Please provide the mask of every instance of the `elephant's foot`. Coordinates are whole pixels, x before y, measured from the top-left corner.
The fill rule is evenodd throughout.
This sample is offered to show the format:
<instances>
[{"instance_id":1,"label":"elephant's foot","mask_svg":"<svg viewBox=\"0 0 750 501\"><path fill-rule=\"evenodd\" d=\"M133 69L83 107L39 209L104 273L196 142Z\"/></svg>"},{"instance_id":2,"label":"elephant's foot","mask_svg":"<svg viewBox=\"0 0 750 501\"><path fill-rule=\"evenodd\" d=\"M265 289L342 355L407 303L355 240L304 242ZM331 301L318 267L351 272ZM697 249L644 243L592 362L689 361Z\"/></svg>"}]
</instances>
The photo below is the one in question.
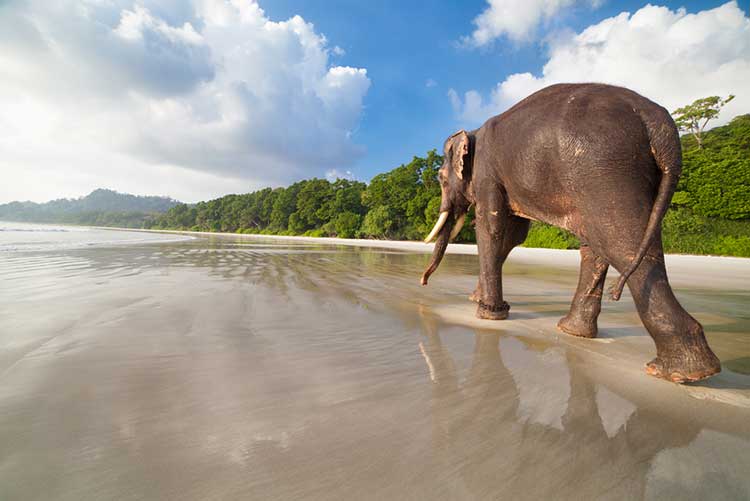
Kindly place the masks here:
<instances>
[{"instance_id":1,"label":"elephant's foot","mask_svg":"<svg viewBox=\"0 0 750 501\"><path fill-rule=\"evenodd\" d=\"M557 328L567 334L574 336L586 338L596 338L598 330L596 319L589 321L570 313L558 321Z\"/></svg>"},{"instance_id":2,"label":"elephant's foot","mask_svg":"<svg viewBox=\"0 0 750 501\"><path fill-rule=\"evenodd\" d=\"M469 295L468 299L473 302L478 303L481 301L481 291L477 288Z\"/></svg>"},{"instance_id":3,"label":"elephant's foot","mask_svg":"<svg viewBox=\"0 0 750 501\"><path fill-rule=\"evenodd\" d=\"M649 375L667 380L676 383L686 383L698 381L709 377L720 372L721 368L719 359L706 346L707 350L703 353L695 354L686 352L681 356L669 356L671 357L658 356L650 362L646 364L645 369Z\"/></svg>"},{"instance_id":4,"label":"elephant's foot","mask_svg":"<svg viewBox=\"0 0 750 501\"><path fill-rule=\"evenodd\" d=\"M476 314L476 318L492 320L502 320L507 319L510 306L507 302L503 301L500 305L496 306L488 305L479 300Z\"/></svg>"}]
</instances>

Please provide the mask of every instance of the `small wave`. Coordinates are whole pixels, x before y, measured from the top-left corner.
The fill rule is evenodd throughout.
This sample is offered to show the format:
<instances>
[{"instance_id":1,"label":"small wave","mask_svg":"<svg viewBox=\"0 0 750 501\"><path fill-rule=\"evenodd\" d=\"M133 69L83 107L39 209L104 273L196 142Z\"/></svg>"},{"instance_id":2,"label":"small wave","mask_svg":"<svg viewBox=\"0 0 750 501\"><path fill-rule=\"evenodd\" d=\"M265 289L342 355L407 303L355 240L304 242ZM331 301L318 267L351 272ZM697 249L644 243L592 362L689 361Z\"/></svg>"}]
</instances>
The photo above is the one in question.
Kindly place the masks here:
<instances>
[{"instance_id":1,"label":"small wave","mask_svg":"<svg viewBox=\"0 0 750 501\"><path fill-rule=\"evenodd\" d=\"M177 237L161 239L155 239L151 238L145 239L111 240L86 241L70 242L32 242L14 243L6 245L0 244L0 252L15 251L65 250L80 248L146 244L157 244L172 243L196 239L196 237L186 235Z\"/></svg>"},{"instance_id":2,"label":"small wave","mask_svg":"<svg viewBox=\"0 0 750 501\"><path fill-rule=\"evenodd\" d=\"M34 224L14 223L3 222L0 228L0 252L4 255L14 252L71 250L78 248L92 248L99 247L172 242L192 239L193 237L182 235L167 235L146 233L113 231L84 227L74 227L48 226Z\"/></svg>"},{"instance_id":3,"label":"small wave","mask_svg":"<svg viewBox=\"0 0 750 501\"><path fill-rule=\"evenodd\" d=\"M71 231L66 229L52 228L6 228L0 227L0 232L22 232L45 233L67 233Z\"/></svg>"}]
</instances>

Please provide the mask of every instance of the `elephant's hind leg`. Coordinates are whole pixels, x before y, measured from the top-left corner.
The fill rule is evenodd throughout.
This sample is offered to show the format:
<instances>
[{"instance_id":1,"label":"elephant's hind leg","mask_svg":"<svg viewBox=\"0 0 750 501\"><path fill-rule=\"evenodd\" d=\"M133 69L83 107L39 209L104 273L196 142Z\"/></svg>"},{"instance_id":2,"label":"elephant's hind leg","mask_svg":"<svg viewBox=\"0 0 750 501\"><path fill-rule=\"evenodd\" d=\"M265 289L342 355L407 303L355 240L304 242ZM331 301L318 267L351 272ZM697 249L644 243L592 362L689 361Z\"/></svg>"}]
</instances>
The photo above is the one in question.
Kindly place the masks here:
<instances>
[{"instance_id":1,"label":"elephant's hind leg","mask_svg":"<svg viewBox=\"0 0 750 501\"><path fill-rule=\"evenodd\" d=\"M652 246L639 266L629 278L627 282L640 317L656 345L656 358L646 364L646 372L653 376L679 383L698 381L721 371L720 362L707 343L702 326L698 321L685 311L676 298L668 281L660 237ZM610 263L620 270L625 269L634 253L625 255L611 256Z\"/></svg>"},{"instance_id":2,"label":"elephant's hind leg","mask_svg":"<svg viewBox=\"0 0 750 501\"><path fill-rule=\"evenodd\" d=\"M683 309L675 297L667 279L663 254L659 245L658 254L647 254L639 267L628 280L628 285L634 298L639 315L656 344L657 357L646 365L646 371L651 375L679 383L701 380L719 372L721 368L719 360L708 345L701 324Z\"/></svg>"},{"instance_id":3,"label":"elephant's hind leg","mask_svg":"<svg viewBox=\"0 0 750 501\"><path fill-rule=\"evenodd\" d=\"M598 330L597 319L601 310L601 302L606 275L609 265L604 259L594 253L588 245L582 245L580 250L581 258L581 265L578 285L568 314L559 321L557 325L560 330L571 335L588 338L595 338Z\"/></svg>"}]
</instances>

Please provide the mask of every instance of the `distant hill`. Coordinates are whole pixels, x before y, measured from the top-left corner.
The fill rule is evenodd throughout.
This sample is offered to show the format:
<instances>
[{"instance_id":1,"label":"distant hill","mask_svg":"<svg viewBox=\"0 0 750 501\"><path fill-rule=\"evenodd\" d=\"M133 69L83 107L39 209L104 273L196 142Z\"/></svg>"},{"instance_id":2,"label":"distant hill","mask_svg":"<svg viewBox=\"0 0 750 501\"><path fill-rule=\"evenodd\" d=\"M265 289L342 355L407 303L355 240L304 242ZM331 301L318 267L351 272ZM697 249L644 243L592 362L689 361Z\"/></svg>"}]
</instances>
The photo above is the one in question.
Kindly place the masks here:
<instances>
[{"instance_id":1,"label":"distant hill","mask_svg":"<svg viewBox=\"0 0 750 501\"><path fill-rule=\"evenodd\" d=\"M97 189L86 196L75 199L59 199L44 203L24 202L13 202L0 205L0 220L27 222L80 224L110 226L119 226L140 227L147 218L166 211L180 203L168 197L150 196L139 196L121 193L106 189Z\"/></svg>"}]
</instances>

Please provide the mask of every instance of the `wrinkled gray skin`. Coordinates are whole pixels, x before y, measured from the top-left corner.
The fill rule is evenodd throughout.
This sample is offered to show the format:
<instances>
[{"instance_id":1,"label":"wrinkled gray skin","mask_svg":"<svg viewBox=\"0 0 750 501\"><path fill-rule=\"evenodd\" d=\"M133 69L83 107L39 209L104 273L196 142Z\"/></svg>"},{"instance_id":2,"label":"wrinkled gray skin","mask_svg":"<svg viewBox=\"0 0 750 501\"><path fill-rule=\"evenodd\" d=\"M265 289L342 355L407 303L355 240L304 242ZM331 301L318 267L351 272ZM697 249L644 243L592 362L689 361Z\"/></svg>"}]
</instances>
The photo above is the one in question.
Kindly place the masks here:
<instances>
[{"instance_id":1,"label":"wrinkled gray skin","mask_svg":"<svg viewBox=\"0 0 750 501\"><path fill-rule=\"evenodd\" d=\"M479 284L472 298L478 302L477 317L498 320L507 319L509 307L503 298L502 266L510 251L525 240L531 219L546 222L573 232L582 242L580 280L569 312L557 325L567 334L595 338L605 277L610 264L622 274L611 292L616 300L627 282L642 321L655 342L658 356L645 367L649 374L676 382L697 381L720 371L720 363L707 344L701 325L681 307L668 283L663 254L660 226L681 172L681 149L678 132L668 111L628 89L598 84L559 84L537 92L472 132L460 131L447 140L444 147L445 161L439 172L442 194L441 212L448 211L448 220L438 233L433 257L422 279L423 286L441 260L457 220L474 204L480 269Z\"/></svg>"}]
</instances>

